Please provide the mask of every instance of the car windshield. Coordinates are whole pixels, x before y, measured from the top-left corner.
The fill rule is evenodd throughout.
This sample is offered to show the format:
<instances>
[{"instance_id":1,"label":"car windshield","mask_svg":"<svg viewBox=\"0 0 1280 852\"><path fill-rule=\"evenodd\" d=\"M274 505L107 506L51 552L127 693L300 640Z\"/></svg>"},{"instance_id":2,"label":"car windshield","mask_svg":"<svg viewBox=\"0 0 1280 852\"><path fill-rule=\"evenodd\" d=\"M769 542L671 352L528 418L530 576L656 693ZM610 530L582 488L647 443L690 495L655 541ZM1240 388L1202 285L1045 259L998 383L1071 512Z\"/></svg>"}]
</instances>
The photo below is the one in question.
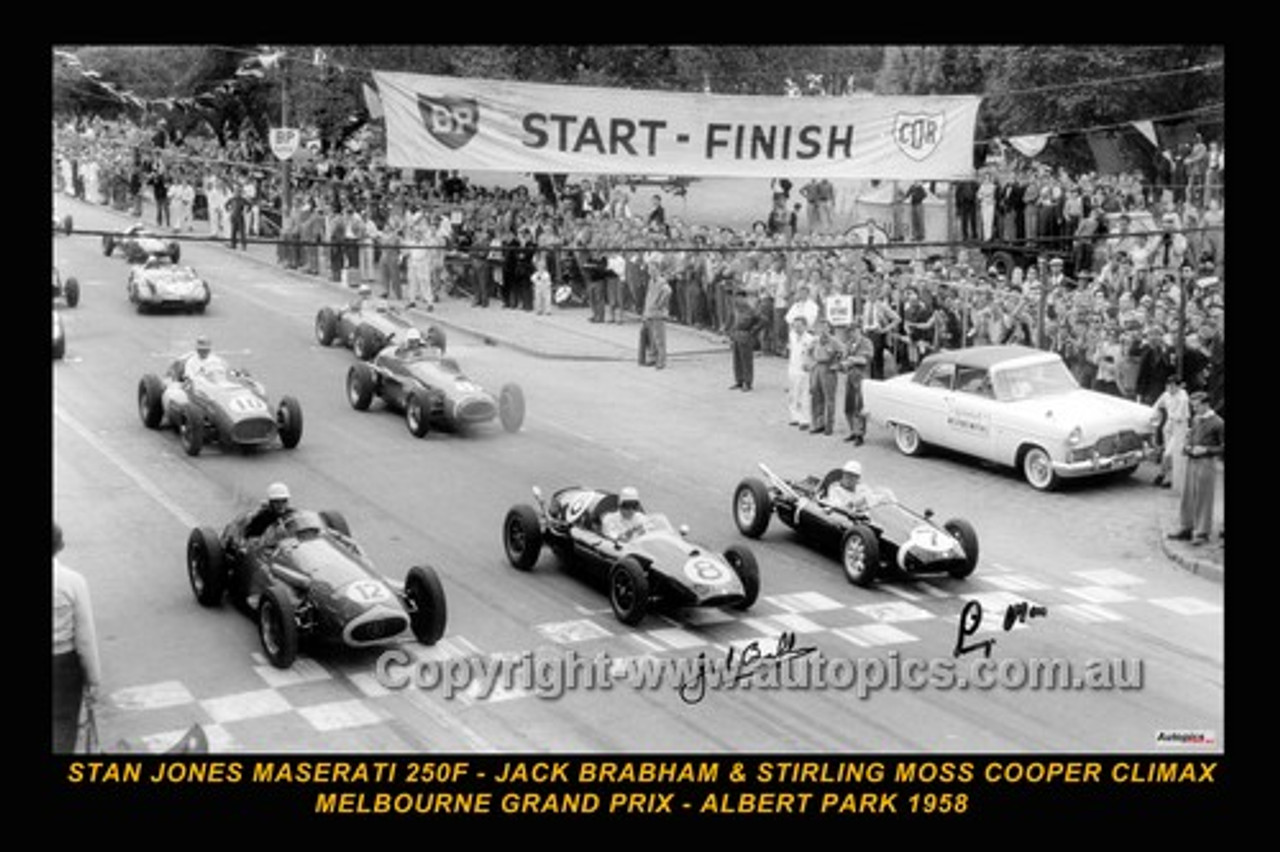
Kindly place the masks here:
<instances>
[{"instance_id":1,"label":"car windshield","mask_svg":"<svg viewBox=\"0 0 1280 852\"><path fill-rule=\"evenodd\" d=\"M673 528L668 518L663 514L647 514L644 520L642 528L642 532L647 533L672 531Z\"/></svg>"},{"instance_id":2,"label":"car windshield","mask_svg":"<svg viewBox=\"0 0 1280 852\"><path fill-rule=\"evenodd\" d=\"M288 532L301 538L317 534L325 529L325 524L318 513L310 510L296 510L289 514L285 522Z\"/></svg>"},{"instance_id":3,"label":"car windshield","mask_svg":"<svg viewBox=\"0 0 1280 852\"><path fill-rule=\"evenodd\" d=\"M1012 368L993 371L993 384L996 398L1001 401L1018 401L1065 393L1078 389L1079 385L1061 359L1041 361Z\"/></svg>"}]
</instances>

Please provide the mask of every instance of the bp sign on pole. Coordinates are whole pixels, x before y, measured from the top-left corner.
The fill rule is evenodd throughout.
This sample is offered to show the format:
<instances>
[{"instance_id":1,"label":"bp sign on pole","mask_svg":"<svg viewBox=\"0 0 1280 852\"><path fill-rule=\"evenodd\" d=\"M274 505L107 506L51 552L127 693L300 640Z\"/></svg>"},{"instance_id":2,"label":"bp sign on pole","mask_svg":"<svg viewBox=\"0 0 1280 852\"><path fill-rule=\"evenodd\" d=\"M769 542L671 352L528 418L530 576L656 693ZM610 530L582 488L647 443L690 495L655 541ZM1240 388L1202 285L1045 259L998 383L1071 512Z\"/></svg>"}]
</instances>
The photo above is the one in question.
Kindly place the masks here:
<instances>
[{"instance_id":1,"label":"bp sign on pole","mask_svg":"<svg viewBox=\"0 0 1280 852\"><path fill-rule=\"evenodd\" d=\"M278 159L285 161L293 157L300 145L301 139L301 132L296 128L271 128L269 136L270 146L273 152Z\"/></svg>"}]
</instances>

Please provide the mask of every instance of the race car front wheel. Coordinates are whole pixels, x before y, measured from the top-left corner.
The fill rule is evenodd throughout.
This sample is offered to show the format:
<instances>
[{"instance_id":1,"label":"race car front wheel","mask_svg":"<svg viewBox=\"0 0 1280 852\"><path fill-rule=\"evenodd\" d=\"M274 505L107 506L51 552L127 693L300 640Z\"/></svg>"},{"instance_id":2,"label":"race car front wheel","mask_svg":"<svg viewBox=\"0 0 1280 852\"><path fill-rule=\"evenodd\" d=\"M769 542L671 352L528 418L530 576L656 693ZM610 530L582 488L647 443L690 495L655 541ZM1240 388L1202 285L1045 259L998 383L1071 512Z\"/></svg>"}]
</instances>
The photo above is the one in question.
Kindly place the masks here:
<instances>
[{"instance_id":1,"label":"race car front wheel","mask_svg":"<svg viewBox=\"0 0 1280 852\"><path fill-rule=\"evenodd\" d=\"M147 428L154 429L159 427L163 418L163 407L162 403L163 387L161 380L153 374L145 374L140 381L138 389L138 405L140 418Z\"/></svg>"},{"instance_id":2,"label":"race car front wheel","mask_svg":"<svg viewBox=\"0 0 1280 852\"><path fill-rule=\"evenodd\" d=\"M633 557L624 557L612 567L609 578L610 601L616 617L626 626L634 626L640 623L647 613L650 593L648 578L643 567Z\"/></svg>"},{"instance_id":3,"label":"race car front wheel","mask_svg":"<svg viewBox=\"0 0 1280 852\"><path fill-rule=\"evenodd\" d=\"M302 434L303 422L301 406L297 399L291 396L284 396L279 403L276 416L277 430L284 448L289 449L296 447L300 440Z\"/></svg>"},{"instance_id":4,"label":"race car front wheel","mask_svg":"<svg viewBox=\"0 0 1280 852\"><path fill-rule=\"evenodd\" d=\"M424 438L428 433L430 428L429 423L429 415L431 408L430 399L426 391L419 388L411 392L405 411L406 425L411 434L418 438Z\"/></svg>"},{"instance_id":5,"label":"race car front wheel","mask_svg":"<svg viewBox=\"0 0 1280 852\"><path fill-rule=\"evenodd\" d=\"M428 565L411 567L405 582L405 595L409 603L411 627L418 641L426 645L434 645L444 635L447 619L447 608L445 595L441 582L435 569Z\"/></svg>"},{"instance_id":6,"label":"race car front wheel","mask_svg":"<svg viewBox=\"0 0 1280 852\"><path fill-rule=\"evenodd\" d=\"M508 383L501 388L499 399L499 415L503 428L510 433L516 432L521 428L525 415L525 402L521 387L513 383Z\"/></svg>"},{"instance_id":7,"label":"race car front wheel","mask_svg":"<svg viewBox=\"0 0 1280 852\"><path fill-rule=\"evenodd\" d=\"M869 586L874 582L880 562L878 538L872 530L862 524L854 524L845 535L841 547L841 557L843 570L850 582L864 587Z\"/></svg>"},{"instance_id":8,"label":"race car front wheel","mask_svg":"<svg viewBox=\"0 0 1280 852\"><path fill-rule=\"evenodd\" d=\"M541 524L536 510L528 505L522 504L513 507L507 514L503 526L503 542L506 555L512 566L519 570L528 571L537 563L542 545Z\"/></svg>"},{"instance_id":9,"label":"race car front wheel","mask_svg":"<svg viewBox=\"0 0 1280 852\"><path fill-rule=\"evenodd\" d=\"M280 583L276 581L262 593L258 609L258 622L260 639L265 654L274 667L284 669L291 667L297 656L299 640L294 605L287 589Z\"/></svg>"},{"instance_id":10,"label":"race car front wheel","mask_svg":"<svg viewBox=\"0 0 1280 852\"><path fill-rule=\"evenodd\" d=\"M80 286L76 277L69 277L64 283L63 287L64 297L68 307L73 308L78 305L80 298Z\"/></svg>"},{"instance_id":11,"label":"race car front wheel","mask_svg":"<svg viewBox=\"0 0 1280 852\"><path fill-rule=\"evenodd\" d=\"M315 325L315 334L318 341L322 346L330 346L335 339L337 331L337 317L335 311L327 306L320 309L317 315Z\"/></svg>"},{"instance_id":12,"label":"race car front wheel","mask_svg":"<svg viewBox=\"0 0 1280 852\"><path fill-rule=\"evenodd\" d=\"M367 410L371 404L375 388L375 378L372 370L368 365L361 363L355 363L349 369L347 380L347 394L349 402L354 409L362 411Z\"/></svg>"},{"instance_id":13,"label":"race car front wheel","mask_svg":"<svg viewBox=\"0 0 1280 852\"><path fill-rule=\"evenodd\" d=\"M960 580L972 574L977 565L979 553L979 546L977 534L974 528L968 521L958 518L954 518L947 521L943 526L944 530L957 540L964 552L964 560L960 565L949 570L949 575Z\"/></svg>"},{"instance_id":14,"label":"race car front wheel","mask_svg":"<svg viewBox=\"0 0 1280 852\"><path fill-rule=\"evenodd\" d=\"M179 428L180 439L185 452L190 456L198 456L203 446L204 431L203 414L195 405L189 403L181 409Z\"/></svg>"},{"instance_id":15,"label":"race car front wheel","mask_svg":"<svg viewBox=\"0 0 1280 852\"><path fill-rule=\"evenodd\" d=\"M746 547L739 545L731 545L724 553L725 559L736 574L744 589L743 599L733 605L733 609L748 610L758 599L760 588L759 568L753 552Z\"/></svg>"},{"instance_id":16,"label":"race car front wheel","mask_svg":"<svg viewBox=\"0 0 1280 852\"><path fill-rule=\"evenodd\" d=\"M747 478L742 481L735 490L733 507L735 523L742 534L750 538L757 539L761 537L768 527L772 510L772 500L767 486L756 478Z\"/></svg>"},{"instance_id":17,"label":"race car front wheel","mask_svg":"<svg viewBox=\"0 0 1280 852\"><path fill-rule=\"evenodd\" d=\"M211 607L218 606L221 602L225 586L226 573L224 555L220 540L216 532L207 528L195 528L189 535L187 550L187 564L189 581L197 600L202 606Z\"/></svg>"}]
</instances>

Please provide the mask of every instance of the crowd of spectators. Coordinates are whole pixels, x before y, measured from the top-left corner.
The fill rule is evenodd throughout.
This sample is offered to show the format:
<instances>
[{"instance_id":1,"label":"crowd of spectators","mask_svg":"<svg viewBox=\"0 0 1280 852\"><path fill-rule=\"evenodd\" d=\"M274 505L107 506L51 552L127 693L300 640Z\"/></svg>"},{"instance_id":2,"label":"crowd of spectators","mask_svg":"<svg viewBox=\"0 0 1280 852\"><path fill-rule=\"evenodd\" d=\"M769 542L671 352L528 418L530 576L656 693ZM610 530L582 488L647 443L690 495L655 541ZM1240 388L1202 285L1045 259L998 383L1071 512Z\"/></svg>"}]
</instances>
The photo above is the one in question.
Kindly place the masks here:
<instances>
[{"instance_id":1,"label":"crowd of spectators","mask_svg":"<svg viewBox=\"0 0 1280 852\"><path fill-rule=\"evenodd\" d=\"M352 283L371 282L388 297L433 303L446 293L466 294L475 304L534 311L535 272L546 270L554 305L588 305L590 322L614 322L643 313L650 256L661 254L671 287L669 320L727 336L733 326L735 297L743 292L767 318L756 351L785 358L789 341L788 310L797 303L813 301L822 317L832 295L853 296L852 317L864 318L872 306L889 321L877 331L872 377L909 369L931 350L960 346L1018 343L1059 351L1082 385L1152 404L1179 363L1189 390L1208 389L1214 410L1223 413L1225 157L1218 144L1182 176L1171 170L1150 184L1137 174L1072 176L1029 161L983 168L973 184L951 184L957 239L946 252L909 251L910 241L867 249L830 226L828 211L803 217L787 192L774 191L769 210L750 230L687 222L663 209L660 195L647 195L617 179L538 181L538 190L487 188L452 173L394 170L381 163L377 144L308 157L294 166L287 210L279 165L251 133L225 146L204 135L177 138L163 129L95 119L80 125L55 125L56 177L66 191L140 215L143 192L152 193L159 225L227 237L229 207L245 206L249 237L275 241L281 265ZM1034 247L1029 266L990 267L983 246L994 241Z\"/></svg>"}]
</instances>

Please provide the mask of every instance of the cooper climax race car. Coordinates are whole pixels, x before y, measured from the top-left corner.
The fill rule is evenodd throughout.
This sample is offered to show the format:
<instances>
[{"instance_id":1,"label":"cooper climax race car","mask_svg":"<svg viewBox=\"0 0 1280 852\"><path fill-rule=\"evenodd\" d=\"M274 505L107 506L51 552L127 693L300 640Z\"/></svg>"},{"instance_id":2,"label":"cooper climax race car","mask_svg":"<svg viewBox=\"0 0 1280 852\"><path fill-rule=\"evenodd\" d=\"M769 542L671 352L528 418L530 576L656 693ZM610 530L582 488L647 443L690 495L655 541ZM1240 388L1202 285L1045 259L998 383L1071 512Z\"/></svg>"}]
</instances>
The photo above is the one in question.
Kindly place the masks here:
<instances>
[{"instance_id":1,"label":"cooper climax race car","mask_svg":"<svg viewBox=\"0 0 1280 852\"><path fill-rule=\"evenodd\" d=\"M63 321L57 310L53 310L53 335L52 339L53 357L56 360L61 359L65 356L66 340L66 335Z\"/></svg>"},{"instance_id":2,"label":"cooper climax race car","mask_svg":"<svg viewBox=\"0 0 1280 852\"><path fill-rule=\"evenodd\" d=\"M403 341L408 329L416 327L413 321L401 310L381 300L335 307L327 306L320 309L315 320L315 336L322 346L328 346L337 343L353 350L356 357L363 361L371 361L392 341ZM422 333L428 344L442 352L446 350L447 338L444 330L434 325L429 325Z\"/></svg>"},{"instance_id":3,"label":"cooper climax race car","mask_svg":"<svg viewBox=\"0 0 1280 852\"><path fill-rule=\"evenodd\" d=\"M760 463L768 482L752 477L744 478L734 491L733 517L742 535L758 540L766 531L773 513L813 546L838 555L847 578L856 585L867 586L894 569L909 575L945 573L955 578L966 578L976 569L979 555L978 537L970 522L955 517L940 526L933 522L931 509L921 515L900 504L888 488L874 492L865 511L848 511L823 502L829 486L840 478L841 469L833 470L821 479L813 475L798 481L785 480Z\"/></svg>"},{"instance_id":4,"label":"cooper climax race car","mask_svg":"<svg viewBox=\"0 0 1280 852\"><path fill-rule=\"evenodd\" d=\"M151 374L144 375L138 384L137 399L139 413L144 425L151 429L176 428L185 452L192 456L198 455L205 444L212 442L248 449L268 444L278 438L283 448L292 449L300 442L303 424L300 403L293 396L282 396L273 413L264 386L243 370L214 370L208 375L189 377L184 375L184 358L179 358L172 363L164 378Z\"/></svg>"},{"instance_id":5,"label":"cooper climax race car","mask_svg":"<svg viewBox=\"0 0 1280 852\"><path fill-rule=\"evenodd\" d=\"M71 214L66 214L60 217L53 213L52 219L53 227L53 233L56 234L60 232L66 235L70 235L73 231L73 219Z\"/></svg>"},{"instance_id":6,"label":"cooper climax race car","mask_svg":"<svg viewBox=\"0 0 1280 852\"><path fill-rule=\"evenodd\" d=\"M862 390L868 418L889 428L901 453L916 456L934 445L1020 470L1027 483L1036 490L1050 491L1064 479L1114 474L1121 477L1135 471L1153 446L1153 409L1113 395L1081 388L1058 354L1021 346L982 346L934 353L924 358L914 372L883 380L863 380Z\"/></svg>"},{"instance_id":7,"label":"cooper climax race car","mask_svg":"<svg viewBox=\"0 0 1280 852\"><path fill-rule=\"evenodd\" d=\"M80 285L75 277L69 277L64 280L55 265L52 273L53 299L63 299L68 307L74 308L78 305L80 298Z\"/></svg>"},{"instance_id":8,"label":"cooper climax race car","mask_svg":"<svg viewBox=\"0 0 1280 852\"><path fill-rule=\"evenodd\" d=\"M429 564L411 567L403 583L382 576L352 536L344 517L338 512L294 509L256 538L245 534L254 511L247 512L230 521L221 534L206 526L192 529L187 544L187 575L198 603L209 608L219 606L225 594L256 620L263 649L272 665L286 669L294 663L302 640L313 640L355 648L387 645L411 638L433 646L444 633L447 615L445 594L436 571Z\"/></svg>"},{"instance_id":9,"label":"cooper climax race car","mask_svg":"<svg viewBox=\"0 0 1280 852\"><path fill-rule=\"evenodd\" d=\"M140 263L153 256L167 256L176 264L180 261L181 247L178 241L162 237L141 223L136 223L118 235L104 234L102 240L104 254L110 257L118 247L127 262L135 264Z\"/></svg>"},{"instance_id":10,"label":"cooper climax race car","mask_svg":"<svg viewBox=\"0 0 1280 852\"><path fill-rule=\"evenodd\" d=\"M189 266L181 266L169 262L160 256L151 256L142 263L131 266L127 283L128 297L140 313L153 309L181 309L197 313L203 313L211 300L211 289L206 281Z\"/></svg>"},{"instance_id":11,"label":"cooper climax race car","mask_svg":"<svg viewBox=\"0 0 1280 852\"><path fill-rule=\"evenodd\" d=\"M513 383L504 384L496 397L466 376L454 359L445 356L441 350L424 345L414 348L388 346L369 363L357 362L350 367L346 382L348 400L355 410L367 411L376 395L387 407L404 413L408 430L416 437L425 437L433 426L458 431L498 418L507 432L514 433L521 428L525 414L525 402L520 386Z\"/></svg>"},{"instance_id":12,"label":"cooper climax race car","mask_svg":"<svg viewBox=\"0 0 1280 852\"><path fill-rule=\"evenodd\" d=\"M537 564L544 543L551 548L562 564L584 570L586 581L606 589L616 618L631 627L639 623L654 604L690 607L728 606L742 611L751 608L760 592L759 570L752 550L733 544L720 554L686 540L687 526L675 531L663 514L641 514L639 524L621 538L608 537L606 517L619 509L618 493L576 486L559 489L545 502L540 488L532 489L538 505L518 504L510 509L503 523L503 541L508 561L518 570L529 571Z\"/></svg>"}]
</instances>

